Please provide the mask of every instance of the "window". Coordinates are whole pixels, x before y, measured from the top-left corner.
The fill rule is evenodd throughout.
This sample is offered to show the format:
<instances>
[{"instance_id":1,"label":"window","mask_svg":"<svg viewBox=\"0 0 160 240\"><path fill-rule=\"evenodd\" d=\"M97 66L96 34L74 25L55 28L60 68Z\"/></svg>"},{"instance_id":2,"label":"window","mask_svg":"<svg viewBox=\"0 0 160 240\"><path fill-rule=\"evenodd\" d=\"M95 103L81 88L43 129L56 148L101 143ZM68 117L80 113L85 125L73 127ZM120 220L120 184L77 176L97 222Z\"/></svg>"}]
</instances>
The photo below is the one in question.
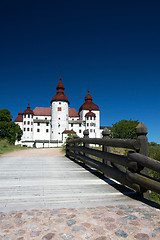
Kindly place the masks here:
<instances>
[{"instance_id":1,"label":"window","mask_svg":"<svg viewBox=\"0 0 160 240\"><path fill-rule=\"evenodd\" d=\"M46 123L46 126L49 126L49 123Z\"/></svg>"},{"instance_id":2,"label":"window","mask_svg":"<svg viewBox=\"0 0 160 240\"><path fill-rule=\"evenodd\" d=\"M79 124L79 127L81 127L81 124Z\"/></svg>"},{"instance_id":3,"label":"window","mask_svg":"<svg viewBox=\"0 0 160 240\"><path fill-rule=\"evenodd\" d=\"M71 127L73 127L73 123L71 123Z\"/></svg>"},{"instance_id":4,"label":"window","mask_svg":"<svg viewBox=\"0 0 160 240\"><path fill-rule=\"evenodd\" d=\"M47 118L44 119L47 120Z\"/></svg>"},{"instance_id":5,"label":"window","mask_svg":"<svg viewBox=\"0 0 160 240\"><path fill-rule=\"evenodd\" d=\"M26 121L24 121L24 126L26 123Z\"/></svg>"},{"instance_id":6,"label":"window","mask_svg":"<svg viewBox=\"0 0 160 240\"><path fill-rule=\"evenodd\" d=\"M89 126L89 123L87 123L87 126Z\"/></svg>"},{"instance_id":7,"label":"window","mask_svg":"<svg viewBox=\"0 0 160 240\"><path fill-rule=\"evenodd\" d=\"M60 133L61 132L57 133L60 134Z\"/></svg>"},{"instance_id":8,"label":"window","mask_svg":"<svg viewBox=\"0 0 160 240\"><path fill-rule=\"evenodd\" d=\"M58 103L61 104L61 102Z\"/></svg>"},{"instance_id":9,"label":"window","mask_svg":"<svg viewBox=\"0 0 160 240\"><path fill-rule=\"evenodd\" d=\"M32 131L33 131L32 127L31 130Z\"/></svg>"},{"instance_id":10,"label":"window","mask_svg":"<svg viewBox=\"0 0 160 240\"><path fill-rule=\"evenodd\" d=\"M28 121L28 126L30 123L30 121Z\"/></svg>"},{"instance_id":11,"label":"window","mask_svg":"<svg viewBox=\"0 0 160 240\"><path fill-rule=\"evenodd\" d=\"M26 118L26 114L24 114L24 118Z\"/></svg>"},{"instance_id":12,"label":"window","mask_svg":"<svg viewBox=\"0 0 160 240\"><path fill-rule=\"evenodd\" d=\"M29 128L27 128L27 131L29 131Z\"/></svg>"},{"instance_id":13,"label":"window","mask_svg":"<svg viewBox=\"0 0 160 240\"><path fill-rule=\"evenodd\" d=\"M88 121L88 116L87 119Z\"/></svg>"},{"instance_id":14,"label":"window","mask_svg":"<svg viewBox=\"0 0 160 240\"><path fill-rule=\"evenodd\" d=\"M92 120L92 117L89 118Z\"/></svg>"},{"instance_id":15,"label":"window","mask_svg":"<svg viewBox=\"0 0 160 240\"><path fill-rule=\"evenodd\" d=\"M40 126L40 123L37 123L37 126Z\"/></svg>"},{"instance_id":16,"label":"window","mask_svg":"<svg viewBox=\"0 0 160 240\"><path fill-rule=\"evenodd\" d=\"M26 131L26 128L24 128L24 131Z\"/></svg>"},{"instance_id":17,"label":"window","mask_svg":"<svg viewBox=\"0 0 160 240\"><path fill-rule=\"evenodd\" d=\"M30 115L28 113L28 118L30 118Z\"/></svg>"},{"instance_id":18,"label":"window","mask_svg":"<svg viewBox=\"0 0 160 240\"><path fill-rule=\"evenodd\" d=\"M38 119L38 117L35 118Z\"/></svg>"},{"instance_id":19,"label":"window","mask_svg":"<svg viewBox=\"0 0 160 240\"><path fill-rule=\"evenodd\" d=\"M92 132L92 129L90 129L90 132Z\"/></svg>"},{"instance_id":20,"label":"window","mask_svg":"<svg viewBox=\"0 0 160 240\"><path fill-rule=\"evenodd\" d=\"M81 133L81 130L79 130L79 133Z\"/></svg>"},{"instance_id":21,"label":"window","mask_svg":"<svg viewBox=\"0 0 160 240\"><path fill-rule=\"evenodd\" d=\"M61 111L61 107L58 107L58 111Z\"/></svg>"},{"instance_id":22,"label":"window","mask_svg":"<svg viewBox=\"0 0 160 240\"><path fill-rule=\"evenodd\" d=\"M60 120L60 118L57 119Z\"/></svg>"},{"instance_id":23,"label":"window","mask_svg":"<svg viewBox=\"0 0 160 240\"><path fill-rule=\"evenodd\" d=\"M75 120L73 119L72 119L73 121Z\"/></svg>"},{"instance_id":24,"label":"window","mask_svg":"<svg viewBox=\"0 0 160 240\"><path fill-rule=\"evenodd\" d=\"M33 125L33 122L31 122L31 125Z\"/></svg>"},{"instance_id":25,"label":"window","mask_svg":"<svg viewBox=\"0 0 160 240\"><path fill-rule=\"evenodd\" d=\"M37 129L37 132L40 132L40 129Z\"/></svg>"},{"instance_id":26,"label":"window","mask_svg":"<svg viewBox=\"0 0 160 240\"><path fill-rule=\"evenodd\" d=\"M49 132L48 128L47 130L46 128L46 132Z\"/></svg>"}]
</instances>

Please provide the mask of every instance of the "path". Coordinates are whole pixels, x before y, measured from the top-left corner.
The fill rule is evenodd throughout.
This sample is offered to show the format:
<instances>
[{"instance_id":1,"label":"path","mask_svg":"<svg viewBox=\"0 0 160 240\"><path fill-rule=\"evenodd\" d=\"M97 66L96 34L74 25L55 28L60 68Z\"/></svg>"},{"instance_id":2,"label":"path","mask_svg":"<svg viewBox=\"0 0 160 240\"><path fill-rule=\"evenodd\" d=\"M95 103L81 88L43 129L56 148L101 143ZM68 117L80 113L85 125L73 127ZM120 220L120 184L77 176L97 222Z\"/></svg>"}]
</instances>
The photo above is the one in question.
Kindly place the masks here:
<instances>
[{"instance_id":1,"label":"path","mask_svg":"<svg viewBox=\"0 0 160 240\"><path fill-rule=\"evenodd\" d=\"M93 174L72 161L62 156L58 149L32 149L3 155L0 159L0 227L0 239L6 240L41 239L45 240L54 239L77 239L117 240L120 239L160 239L160 211L130 198L115 190L116 183L98 178ZM50 154L55 155L51 157Z\"/></svg>"}]
</instances>

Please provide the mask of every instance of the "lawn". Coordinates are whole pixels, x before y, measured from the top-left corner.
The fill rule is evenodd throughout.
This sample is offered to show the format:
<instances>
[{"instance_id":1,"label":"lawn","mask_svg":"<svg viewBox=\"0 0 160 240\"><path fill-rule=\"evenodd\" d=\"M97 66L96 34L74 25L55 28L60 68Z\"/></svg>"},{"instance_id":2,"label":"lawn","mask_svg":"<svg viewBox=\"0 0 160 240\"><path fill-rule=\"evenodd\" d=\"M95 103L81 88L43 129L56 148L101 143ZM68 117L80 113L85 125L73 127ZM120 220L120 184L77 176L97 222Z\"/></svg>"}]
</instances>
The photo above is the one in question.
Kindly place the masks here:
<instances>
[{"instance_id":1,"label":"lawn","mask_svg":"<svg viewBox=\"0 0 160 240\"><path fill-rule=\"evenodd\" d=\"M4 140L0 140L0 155L1 155L5 153L16 151L23 150L23 149L27 149L27 147L22 147L19 145L15 145L17 146L10 144L9 144L7 140L3 139Z\"/></svg>"}]
</instances>

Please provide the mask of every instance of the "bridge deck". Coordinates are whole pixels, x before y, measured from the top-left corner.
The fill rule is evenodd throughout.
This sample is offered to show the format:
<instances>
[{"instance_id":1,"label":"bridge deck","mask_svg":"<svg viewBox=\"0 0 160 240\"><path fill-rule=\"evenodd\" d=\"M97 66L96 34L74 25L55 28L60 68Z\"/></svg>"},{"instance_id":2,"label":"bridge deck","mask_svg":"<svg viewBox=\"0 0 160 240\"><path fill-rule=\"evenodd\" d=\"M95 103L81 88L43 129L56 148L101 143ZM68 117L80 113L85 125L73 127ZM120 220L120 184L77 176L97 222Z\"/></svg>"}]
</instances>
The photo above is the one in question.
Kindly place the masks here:
<instances>
[{"instance_id":1,"label":"bridge deck","mask_svg":"<svg viewBox=\"0 0 160 240\"><path fill-rule=\"evenodd\" d=\"M29 157L0 157L0 211L20 210L29 209L39 209L62 208L71 208L75 207L77 208L103 206L123 204L129 204L136 205L137 202L114 188L117 184L112 182L111 180L103 180L99 178L92 172L87 171L87 170L64 156L50 157L44 157L36 156ZM140 205L139 201L137 205Z\"/></svg>"}]
</instances>

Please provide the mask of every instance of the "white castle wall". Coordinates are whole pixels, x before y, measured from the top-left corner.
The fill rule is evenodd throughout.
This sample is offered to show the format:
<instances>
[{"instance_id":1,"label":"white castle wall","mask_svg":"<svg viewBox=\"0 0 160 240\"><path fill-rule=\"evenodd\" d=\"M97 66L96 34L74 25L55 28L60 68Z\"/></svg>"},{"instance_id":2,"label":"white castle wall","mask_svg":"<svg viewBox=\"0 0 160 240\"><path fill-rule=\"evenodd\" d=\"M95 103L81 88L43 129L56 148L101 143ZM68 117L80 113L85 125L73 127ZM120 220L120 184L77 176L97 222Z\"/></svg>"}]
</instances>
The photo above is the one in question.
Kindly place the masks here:
<instances>
[{"instance_id":1,"label":"white castle wall","mask_svg":"<svg viewBox=\"0 0 160 240\"><path fill-rule=\"evenodd\" d=\"M30 139L32 142L33 138L33 115L31 114L24 114L23 117L23 135L22 139L23 141L25 140L29 141Z\"/></svg>"},{"instance_id":2,"label":"white castle wall","mask_svg":"<svg viewBox=\"0 0 160 240\"><path fill-rule=\"evenodd\" d=\"M68 102L58 101L53 101L52 104L52 112L51 110L52 118L52 130L51 139L54 140L62 140L62 132L69 129L69 122L68 124L69 117L69 113Z\"/></svg>"}]
</instances>

